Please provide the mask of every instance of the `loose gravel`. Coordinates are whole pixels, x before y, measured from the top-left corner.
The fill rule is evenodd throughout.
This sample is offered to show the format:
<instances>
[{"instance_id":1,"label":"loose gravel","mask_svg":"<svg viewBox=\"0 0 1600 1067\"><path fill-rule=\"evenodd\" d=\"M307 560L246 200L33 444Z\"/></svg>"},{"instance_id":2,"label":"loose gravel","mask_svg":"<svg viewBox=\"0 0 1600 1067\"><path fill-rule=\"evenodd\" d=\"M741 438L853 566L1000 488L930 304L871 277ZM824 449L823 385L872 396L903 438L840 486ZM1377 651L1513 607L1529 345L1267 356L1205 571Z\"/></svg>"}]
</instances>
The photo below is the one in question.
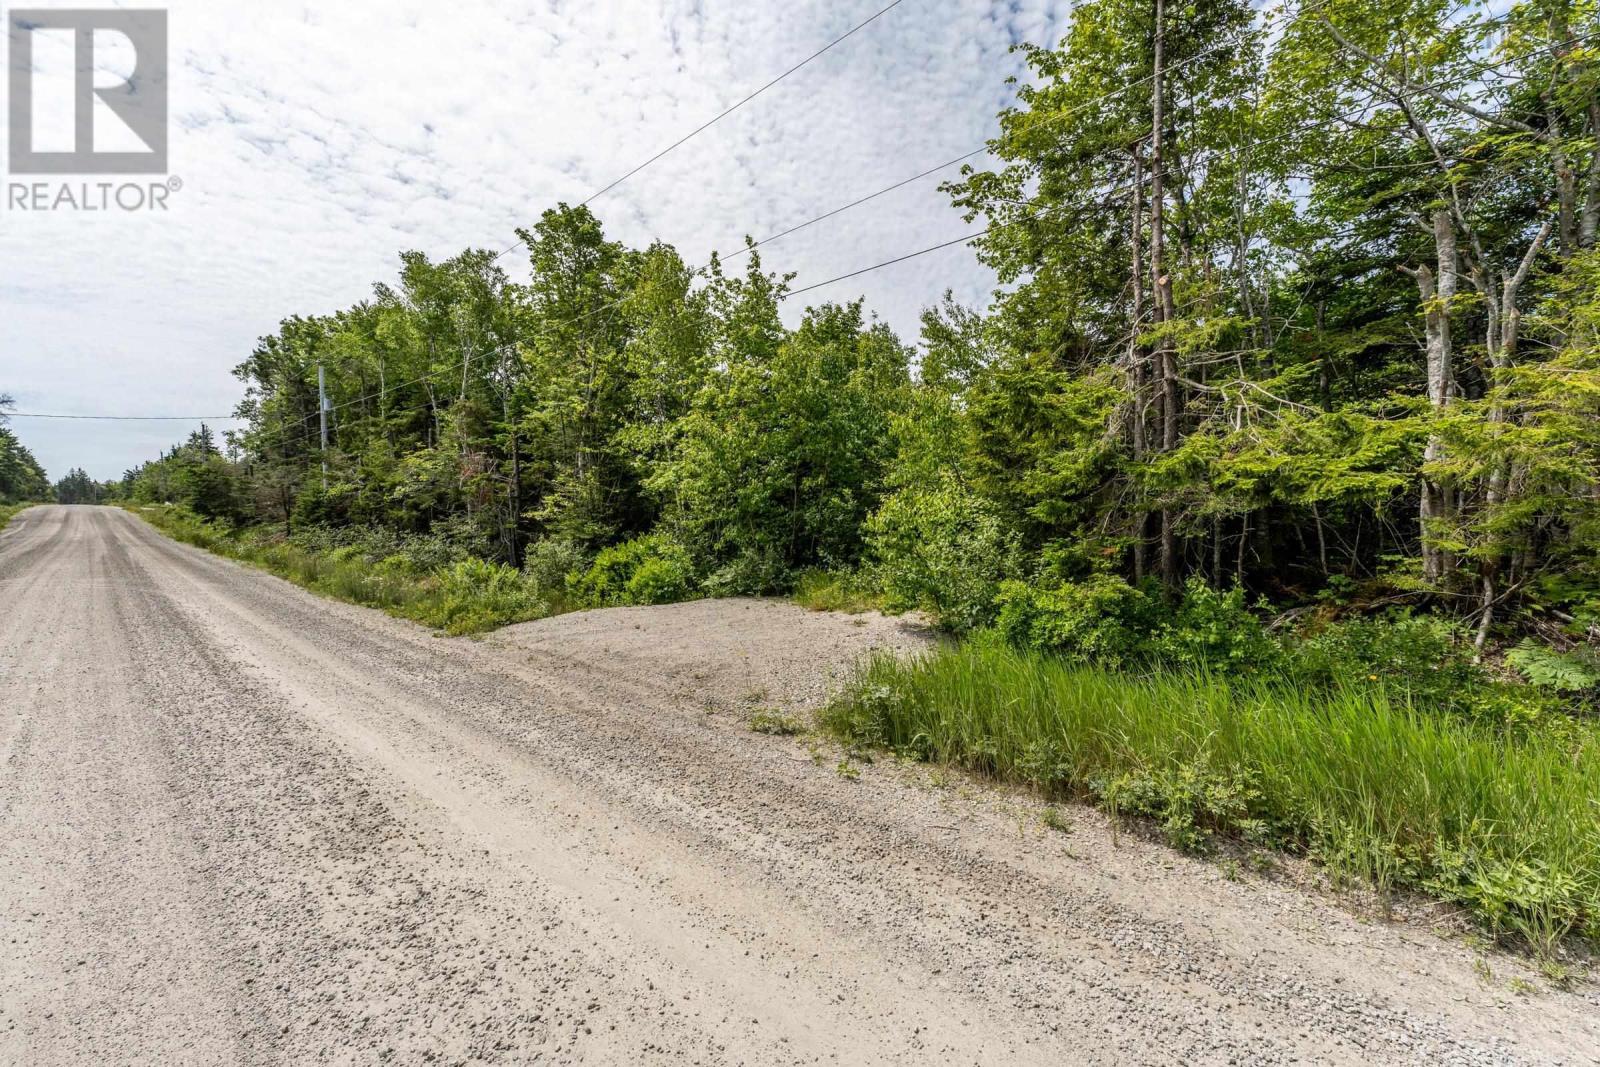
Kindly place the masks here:
<instances>
[{"instance_id":1,"label":"loose gravel","mask_svg":"<svg viewBox=\"0 0 1600 1067\"><path fill-rule=\"evenodd\" d=\"M1046 824L1035 800L926 768L848 760L818 736L769 737L748 728L760 713L803 717L868 649L917 650L935 639L915 620L807 612L787 602L736 600L582 613L515 626L482 640L448 639L169 541L132 516L114 509L31 508L0 539L0 1064L608 1063L625 1064L1597 1063L1600 1059L1600 1003L1593 985L1553 991L1516 958L1473 947L1417 914L1385 923L1277 878L1183 857L1078 808Z\"/></svg>"}]
</instances>

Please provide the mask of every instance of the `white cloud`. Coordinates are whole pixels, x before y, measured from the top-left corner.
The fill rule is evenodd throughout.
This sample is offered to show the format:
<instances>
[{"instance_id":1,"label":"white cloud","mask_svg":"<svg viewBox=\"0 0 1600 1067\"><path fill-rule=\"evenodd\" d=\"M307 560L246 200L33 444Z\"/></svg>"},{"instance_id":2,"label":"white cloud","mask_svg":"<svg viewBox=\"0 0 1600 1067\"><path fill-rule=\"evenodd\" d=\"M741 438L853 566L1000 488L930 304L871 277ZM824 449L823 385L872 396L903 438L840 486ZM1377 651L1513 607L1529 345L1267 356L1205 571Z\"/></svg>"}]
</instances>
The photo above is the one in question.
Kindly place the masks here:
<instances>
[{"instance_id":1,"label":"white cloud","mask_svg":"<svg viewBox=\"0 0 1600 1067\"><path fill-rule=\"evenodd\" d=\"M881 0L758 2L726 0L544 0L516 7L487 0L286 5L229 0L178 0L170 5L171 171L185 182L164 215L0 213L0 386L26 411L205 414L229 412L240 394L230 369L285 315L328 312L368 296L372 282L391 278L403 248L445 257L467 246L502 248L557 200L579 201L871 13ZM897 9L594 204L611 236L636 244L664 238L692 261L781 229L982 144L1008 95L1003 79L1021 70L1012 43L1050 43L1064 31L1065 0L906 0ZM797 271L797 287L968 232L931 177L773 245L763 253L769 268ZM806 296L809 301L858 296L910 338L919 312L949 285L965 300L982 302L992 282L966 248L952 248ZM18 421L13 426L56 477L75 464L110 478L188 432L180 425Z\"/></svg>"}]
</instances>

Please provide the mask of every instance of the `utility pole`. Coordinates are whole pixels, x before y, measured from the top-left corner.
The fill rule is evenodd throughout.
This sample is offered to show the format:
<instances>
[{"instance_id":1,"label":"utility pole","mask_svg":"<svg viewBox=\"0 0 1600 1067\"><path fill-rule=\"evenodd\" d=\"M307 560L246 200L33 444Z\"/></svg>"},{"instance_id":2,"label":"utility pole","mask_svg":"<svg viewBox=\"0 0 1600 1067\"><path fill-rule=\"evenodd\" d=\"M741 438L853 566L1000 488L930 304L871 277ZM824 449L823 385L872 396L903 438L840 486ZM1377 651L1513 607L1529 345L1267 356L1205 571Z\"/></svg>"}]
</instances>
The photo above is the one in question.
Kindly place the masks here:
<instances>
[{"instance_id":1,"label":"utility pole","mask_svg":"<svg viewBox=\"0 0 1600 1067\"><path fill-rule=\"evenodd\" d=\"M322 489L326 493L327 485L327 474L328 470L326 456L328 444L328 402L327 398L324 367L319 360L318 370L321 466Z\"/></svg>"},{"instance_id":2,"label":"utility pole","mask_svg":"<svg viewBox=\"0 0 1600 1067\"><path fill-rule=\"evenodd\" d=\"M1160 387L1162 425L1161 452L1170 454L1178 445L1178 393L1176 377L1176 357L1169 331L1176 314L1171 281L1165 262L1165 167L1164 144L1165 102L1165 0L1154 0L1154 38L1152 92L1152 123L1150 169L1151 181L1150 227L1151 233L1150 261L1157 321L1164 327L1154 356ZM1163 583L1170 594L1177 586L1178 559L1174 518L1170 508L1163 508L1161 515L1160 567Z\"/></svg>"}]
</instances>

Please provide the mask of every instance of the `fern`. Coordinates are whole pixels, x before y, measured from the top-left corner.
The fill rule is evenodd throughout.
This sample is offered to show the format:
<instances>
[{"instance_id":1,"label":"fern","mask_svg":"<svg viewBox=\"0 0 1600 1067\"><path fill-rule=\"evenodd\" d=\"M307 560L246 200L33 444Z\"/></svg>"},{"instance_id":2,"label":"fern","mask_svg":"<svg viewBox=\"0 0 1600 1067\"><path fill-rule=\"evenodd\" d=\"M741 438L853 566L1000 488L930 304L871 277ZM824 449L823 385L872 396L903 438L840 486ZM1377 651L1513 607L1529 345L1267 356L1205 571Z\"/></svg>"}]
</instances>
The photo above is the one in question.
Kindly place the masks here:
<instances>
[{"instance_id":1,"label":"fern","mask_svg":"<svg viewBox=\"0 0 1600 1067\"><path fill-rule=\"evenodd\" d=\"M1528 638L1506 653L1506 661L1534 686L1559 692L1578 692L1592 688L1600 683L1600 668L1591 656L1563 653Z\"/></svg>"}]
</instances>

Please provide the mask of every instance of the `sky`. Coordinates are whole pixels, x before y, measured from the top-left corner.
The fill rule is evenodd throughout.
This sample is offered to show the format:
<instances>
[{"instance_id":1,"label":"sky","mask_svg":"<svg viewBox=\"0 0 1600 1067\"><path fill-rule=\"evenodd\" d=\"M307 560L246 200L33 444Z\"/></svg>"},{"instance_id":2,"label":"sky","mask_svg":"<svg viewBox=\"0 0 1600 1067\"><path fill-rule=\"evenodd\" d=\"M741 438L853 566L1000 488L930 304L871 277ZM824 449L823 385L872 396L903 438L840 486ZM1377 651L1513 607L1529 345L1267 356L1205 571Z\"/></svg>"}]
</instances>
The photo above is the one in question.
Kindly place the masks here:
<instances>
[{"instance_id":1,"label":"sky","mask_svg":"<svg viewBox=\"0 0 1600 1067\"><path fill-rule=\"evenodd\" d=\"M241 395L231 370L285 316L331 312L370 296L373 283L394 278L403 249L443 258L469 247L504 248L548 206L580 201L878 10L887 0L472 0L262 4L259 0L176 0L169 10L169 174L179 180L164 212L35 212L0 205L0 393L10 393L19 413L228 416ZM1068 0L909 0L591 205L612 237L636 246L665 239L693 262L794 224L984 144L1013 93L1005 79L1024 70L1015 43L1054 44L1064 32ZM767 268L796 272L796 288L970 232L932 176L764 249ZM803 302L864 297L868 307L913 340L920 311L949 287L965 303L986 304L994 281L962 245L808 294ZM77 466L111 479L188 434L194 424L14 419L11 426L55 479ZM49 123L47 86L75 62L67 38L35 42L35 131ZM96 48L96 85L114 85L132 69L132 49L113 35ZM527 276L521 252L503 258L513 279ZM97 114L96 139L117 130Z\"/></svg>"}]
</instances>

